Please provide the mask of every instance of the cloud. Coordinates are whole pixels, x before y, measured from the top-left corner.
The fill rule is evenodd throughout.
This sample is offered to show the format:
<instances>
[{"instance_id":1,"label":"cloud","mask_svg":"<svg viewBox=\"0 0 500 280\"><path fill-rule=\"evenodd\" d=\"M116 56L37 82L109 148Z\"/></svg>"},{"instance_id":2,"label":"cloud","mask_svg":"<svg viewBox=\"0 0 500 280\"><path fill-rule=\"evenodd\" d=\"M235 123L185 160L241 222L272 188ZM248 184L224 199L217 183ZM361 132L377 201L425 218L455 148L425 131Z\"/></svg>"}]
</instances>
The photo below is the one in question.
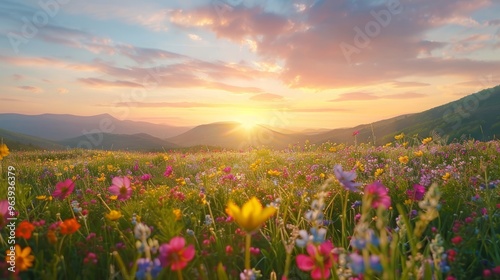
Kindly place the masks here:
<instances>
[{"instance_id":1,"label":"cloud","mask_svg":"<svg viewBox=\"0 0 500 280\"><path fill-rule=\"evenodd\" d=\"M6 98L0 98L0 101L7 102L23 102L23 103L27 101L18 100L20 99Z\"/></svg>"},{"instance_id":2,"label":"cloud","mask_svg":"<svg viewBox=\"0 0 500 280\"><path fill-rule=\"evenodd\" d=\"M110 81L97 78L81 78L77 80L86 85L88 85L92 87L101 88L117 87L134 88L142 87L142 85L133 82L120 80Z\"/></svg>"},{"instance_id":3,"label":"cloud","mask_svg":"<svg viewBox=\"0 0 500 280\"><path fill-rule=\"evenodd\" d=\"M427 86L431 85L429 83L417 82L406 82L394 81L393 83L392 81L392 86L397 88L414 87L420 87Z\"/></svg>"},{"instance_id":4,"label":"cloud","mask_svg":"<svg viewBox=\"0 0 500 280\"><path fill-rule=\"evenodd\" d=\"M188 36L191 40L196 41L201 41L202 39L201 37L195 34L188 34Z\"/></svg>"},{"instance_id":5,"label":"cloud","mask_svg":"<svg viewBox=\"0 0 500 280\"><path fill-rule=\"evenodd\" d=\"M25 85L23 86L19 86L16 88L23 90L38 94L43 92L43 89L38 87L33 86L29 86Z\"/></svg>"},{"instance_id":6,"label":"cloud","mask_svg":"<svg viewBox=\"0 0 500 280\"><path fill-rule=\"evenodd\" d=\"M234 105L226 104L200 103L199 102L119 102L112 105L119 107L128 107L151 108L211 108L230 107Z\"/></svg>"},{"instance_id":7,"label":"cloud","mask_svg":"<svg viewBox=\"0 0 500 280\"><path fill-rule=\"evenodd\" d=\"M275 94L268 93L265 93L261 94L255 95L251 97L250 96L250 100L264 102L272 102L281 101L285 98L283 96Z\"/></svg>"},{"instance_id":8,"label":"cloud","mask_svg":"<svg viewBox=\"0 0 500 280\"><path fill-rule=\"evenodd\" d=\"M184 30L208 30L220 38L225 38L242 46L252 42L252 49L262 58L271 62L280 61L283 66L279 78L291 88L307 88L321 90L337 87L368 85L387 82L411 76L425 77L448 76L465 78L492 71L497 73L500 68L500 61L489 61L453 56L457 52L462 52L466 49L448 49L451 53L448 58L442 57L438 51L450 46L450 42L440 42L424 39L426 34L452 24L461 27L485 28L472 17L473 13L494 4L488 0L478 0L472 4L469 0L417 1L400 1L400 12L389 14L390 20L383 22L379 16L386 16L389 12L385 2L339 0L341 1L317 1L312 5L293 13L286 14L275 12L264 4L234 6L229 10L217 13L211 5L201 6L191 9L179 9L170 11L172 24ZM472 54L487 47L487 45L478 45L474 48L468 48L464 54ZM368 24L372 25L373 36L366 34ZM350 52L340 46L352 45ZM366 42L362 44L356 44L356 40ZM373 29L373 24L378 25L378 29Z\"/></svg>"},{"instance_id":9,"label":"cloud","mask_svg":"<svg viewBox=\"0 0 500 280\"><path fill-rule=\"evenodd\" d=\"M24 79L24 76L20 74L14 74L11 76L14 81L20 81Z\"/></svg>"},{"instance_id":10,"label":"cloud","mask_svg":"<svg viewBox=\"0 0 500 280\"><path fill-rule=\"evenodd\" d=\"M57 93L63 95L69 93L69 90L66 88L58 88L57 91Z\"/></svg>"},{"instance_id":11,"label":"cloud","mask_svg":"<svg viewBox=\"0 0 500 280\"><path fill-rule=\"evenodd\" d=\"M328 102L351 101L364 101L368 100L387 99L409 99L422 98L427 96L426 94L410 92L401 93L385 95L381 96L375 95L373 93L361 92L352 92L350 93L345 93L341 94L338 98L331 100Z\"/></svg>"},{"instance_id":12,"label":"cloud","mask_svg":"<svg viewBox=\"0 0 500 280\"><path fill-rule=\"evenodd\" d=\"M288 110L291 112L298 113L314 113L333 112L348 112L352 111L351 109L343 108L293 108Z\"/></svg>"}]
</instances>

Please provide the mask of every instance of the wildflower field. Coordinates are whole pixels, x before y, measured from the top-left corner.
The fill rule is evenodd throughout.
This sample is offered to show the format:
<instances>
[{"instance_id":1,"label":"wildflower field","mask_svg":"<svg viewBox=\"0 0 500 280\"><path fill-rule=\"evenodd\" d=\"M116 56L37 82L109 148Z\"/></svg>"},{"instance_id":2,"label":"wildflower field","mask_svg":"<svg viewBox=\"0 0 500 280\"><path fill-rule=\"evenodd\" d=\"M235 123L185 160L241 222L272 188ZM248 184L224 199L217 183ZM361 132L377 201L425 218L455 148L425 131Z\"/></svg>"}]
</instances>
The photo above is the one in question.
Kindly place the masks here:
<instances>
[{"instance_id":1,"label":"wildflower field","mask_svg":"<svg viewBox=\"0 0 500 280\"><path fill-rule=\"evenodd\" d=\"M500 279L500 141L482 142L470 141L445 145L431 139L409 138L401 134L393 142L383 146L358 145L350 146L327 143L320 145L295 145L283 150L253 149L242 151L171 151L160 153L117 152L77 150L59 151L9 151L6 145L0 146L0 213L1 235L0 246L2 279L316 279Z\"/></svg>"}]
</instances>

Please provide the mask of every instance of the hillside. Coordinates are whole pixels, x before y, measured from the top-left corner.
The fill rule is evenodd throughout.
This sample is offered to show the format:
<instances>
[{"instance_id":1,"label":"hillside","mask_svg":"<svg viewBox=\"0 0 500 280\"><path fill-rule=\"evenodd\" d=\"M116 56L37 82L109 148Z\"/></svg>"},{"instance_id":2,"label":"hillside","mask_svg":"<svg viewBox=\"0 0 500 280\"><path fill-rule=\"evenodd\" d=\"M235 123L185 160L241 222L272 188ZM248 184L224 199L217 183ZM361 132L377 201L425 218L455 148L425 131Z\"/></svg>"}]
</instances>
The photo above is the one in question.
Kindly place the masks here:
<instances>
[{"instance_id":1,"label":"hillside","mask_svg":"<svg viewBox=\"0 0 500 280\"><path fill-rule=\"evenodd\" d=\"M144 133L130 135L102 133L100 134L90 134L63 140L58 142L59 144L69 148L99 149L106 150L124 150L147 151L162 151L176 148L179 146L169 142Z\"/></svg>"},{"instance_id":2,"label":"hillside","mask_svg":"<svg viewBox=\"0 0 500 280\"><path fill-rule=\"evenodd\" d=\"M96 133L129 134L145 133L162 139L174 136L183 133L190 128L155 124L146 122L140 122L125 120L119 120L108 114L104 114L92 116L80 116L52 114L32 115L10 114L0 114L0 128L10 131L25 134L56 141L60 141L65 139L78 137L85 134Z\"/></svg>"},{"instance_id":3,"label":"hillside","mask_svg":"<svg viewBox=\"0 0 500 280\"><path fill-rule=\"evenodd\" d=\"M283 148L292 143L296 143L301 138L296 135L280 133L260 125L255 126L251 128L247 128L236 122L223 122L201 125L194 128L178 136L167 139L168 141L183 147L187 147L199 145L204 145L213 146L236 149L244 149L250 147L259 147L264 146L274 148Z\"/></svg>"},{"instance_id":4,"label":"hillside","mask_svg":"<svg viewBox=\"0 0 500 280\"><path fill-rule=\"evenodd\" d=\"M37 150L41 149L54 150L64 149L64 147L59 144L49 140L28 135L14 132L3 129L0 129L0 138L2 138L4 143L7 144L10 149L15 150Z\"/></svg>"},{"instance_id":5,"label":"hillside","mask_svg":"<svg viewBox=\"0 0 500 280\"><path fill-rule=\"evenodd\" d=\"M465 137L486 141L500 137L500 85L490 89L486 89L453 102L419 113L401 116L368 124L356 126L352 128L337 129L307 137L313 143L322 143L327 141L352 144L354 140L353 131L359 131L357 138L358 143L363 142L371 142L380 145L393 140L394 135L404 132L407 135L412 136L416 134L422 137L426 137L430 135L438 136L448 142L456 141Z\"/></svg>"}]
</instances>

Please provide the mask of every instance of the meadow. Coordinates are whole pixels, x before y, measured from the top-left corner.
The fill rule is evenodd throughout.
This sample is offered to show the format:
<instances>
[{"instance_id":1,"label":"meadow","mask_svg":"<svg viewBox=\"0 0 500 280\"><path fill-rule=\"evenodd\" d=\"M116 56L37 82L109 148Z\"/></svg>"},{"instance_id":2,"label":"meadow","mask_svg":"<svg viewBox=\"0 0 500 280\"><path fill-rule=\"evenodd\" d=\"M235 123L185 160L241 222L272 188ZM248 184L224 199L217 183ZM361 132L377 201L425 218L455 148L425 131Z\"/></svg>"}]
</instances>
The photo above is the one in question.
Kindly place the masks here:
<instances>
[{"instance_id":1,"label":"meadow","mask_svg":"<svg viewBox=\"0 0 500 280\"><path fill-rule=\"evenodd\" d=\"M393 141L382 146L325 143L318 146L306 143L278 151L263 148L234 151L200 149L196 151L171 151L160 153L147 153L88 150L9 152L3 147L0 178L1 279L316 279L500 279L500 141L481 142L473 141L445 144L431 138L410 137L400 134ZM15 197L15 213L9 213L7 197ZM15 240L8 225L15 216Z\"/></svg>"}]
</instances>

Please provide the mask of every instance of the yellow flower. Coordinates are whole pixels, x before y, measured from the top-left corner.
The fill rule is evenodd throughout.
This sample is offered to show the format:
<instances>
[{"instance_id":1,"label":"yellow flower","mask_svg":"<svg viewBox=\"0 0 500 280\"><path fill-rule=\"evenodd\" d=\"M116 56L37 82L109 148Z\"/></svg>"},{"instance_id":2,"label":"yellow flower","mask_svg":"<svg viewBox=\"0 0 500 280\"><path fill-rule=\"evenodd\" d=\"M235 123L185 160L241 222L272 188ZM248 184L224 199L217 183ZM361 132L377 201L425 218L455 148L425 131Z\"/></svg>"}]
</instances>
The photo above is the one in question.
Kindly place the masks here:
<instances>
[{"instance_id":1,"label":"yellow flower","mask_svg":"<svg viewBox=\"0 0 500 280\"><path fill-rule=\"evenodd\" d=\"M426 145L427 144L431 142L432 141L432 137L428 137L422 140L422 144Z\"/></svg>"},{"instance_id":2,"label":"yellow flower","mask_svg":"<svg viewBox=\"0 0 500 280\"><path fill-rule=\"evenodd\" d=\"M278 176L282 173L280 171L276 170L269 170L268 173L268 175L273 176Z\"/></svg>"},{"instance_id":3,"label":"yellow flower","mask_svg":"<svg viewBox=\"0 0 500 280\"><path fill-rule=\"evenodd\" d=\"M384 173L384 169L380 168L378 168L375 172L375 177L378 177Z\"/></svg>"},{"instance_id":4,"label":"yellow flower","mask_svg":"<svg viewBox=\"0 0 500 280\"><path fill-rule=\"evenodd\" d=\"M36 199L41 200L46 200L47 196L45 195L39 195L41 196L36 196Z\"/></svg>"},{"instance_id":5,"label":"yellow flower","mask_svg":"<svg viewBox=\"0 0 500 280\"><path fill-rule=\"evenodd\" d=\"M403 164L407 164L409 161L409 157L407 156L403 156L399 157L399 162Z\"/></svg>"},{"instance_id":6,"label":"yellow flower","mask_svg":"<svg viewBox=\"0 0 500 280\"><path fill-rule=\"evenodd\" d=\"M337 150L337 148L332 146L332 147L329 148L329 151L332 152L336 152Z\"/></svg>"},{"instance_id":7,"label":"yellow flower","mask_svg":"<svg viewBox=\"0 0 500 280\"><path fill-rule=\"evenodd\" d=\"M108 197L110 198L108 199L113 200L117 200L118 196L116 195L112 195Z\"/></svg>"},{"instance_id":8,"label":"yellow flower","mask_svg":"<svg viewBox=\"0 0 500 280\"><path fill-rule=\"evenodd\" d=\"M423 156L423 152L419 150L420 151L415 151L414 154L415 156L419 157Z\"/></svg>"},{"instance_id":9,"label":"yellow flower","mask_svg":"<svg viewBox=\"0 0 500 280\"><path fill-rule=\"evenodd\" d=\"M251 199L244 204L240 209L237 205L230 201L227 206L226 213L234 219L238 225L244 229L248 233L254 232L259 229L261 225L273 215L277 210L273 207L267 207L263 208L262 204L260 202L256 197L252 197Z\"/></svg>"},{"instance_id":10,"label":"yellow flower","mask_svg":"<svg viewBox=\"0 0 500 280\"><path fill-rule=\"evenodd\" d=\"M356 161L355 167L357 167L359 171L364 172L365 170L364 166L360 161Z\"/></svg>"},{"instance_id":11,"label":"yellow flower","mask_svg":"<svg viewBox=\"0 0 500 280\"><path fill-rule=\"evenodd\" d=\"M409 143L407 141L402 144L405 149L407 147Z\"/></svg>"},{"instance_id":12,"label":"yellow flower","mask_svg":"<svg viewBox=\"0 0 500 280\"><path fill-rule=\"evenodd\" d=\"M385 143L384 147L388 147L392 146L392 142L390 142L386 144Z\"/></svg>"},{"instance_id":13,"label":"yellow flower","mask_svg":"<svg viewBox=\"0 0 500 280\"><path fill-rule=\"evenodd\" d=\"M30 247L26 247L22 250L20 246L16 244L15 247L15 255L11 254L14 253L10 249L6 251L6 255L5 259L7 263L8 263L12 261L18 269L18 271L24 271L31 267L33 264L34 259L35 261L35 256L31 255L31 249Z\"/></svg>"},{"instance_id":14,"label":"yellow flower","mask_svg":"<svg viewBox=\"0 0 500 280\"><path fill-rule=\"evenodd\" d=\"M122 216L121 212L115 210L111 210L110 213L105 215L107 219L112 220L110 221L115 221L122 217Z\"/></svg>"},{"instance_id":15,"label":"yellow flower","mask_svg":"<svg viewBox=\"0 0 500 280\"><path fill-rule=\"evenodd\" d=\"M451 174L447 172L448 173L444 173L446 174L442 176L442 179L446 181L450 179L451 175Z\"/></svg>"},{"instance_id":16,"label":"yellow flower","mask_svg":"<svg viewBox=\"0 0 500 280\"><path fill-rule=\"evenodd\" d=\"M8 148L7 145L2 143L1 145L0 143L0 160L4 157L6 157L10 153Z\"/></svg>"},{"instance_id":17,"label":"yellow flower","mask_svg":"<svg viewBox=\"0 0 500 280\"><path fill-rule=\"evenodd\" d=\"M395 140L399 140L403 139L405 135L403 134L405 133L401 133L401 134L394 136Z\"/></svg>"},{"instance_id":18,"label":"yellow flower","mask_svg":"<svg viewBox=\"0 0 500 280\"><path fill-rule=\"evenodd\" d=\"M180 209L174 209L173 212L175 216L176 221L177 220L180 220L182 216L182 213Z\"/></svg>"}]
</instances>

